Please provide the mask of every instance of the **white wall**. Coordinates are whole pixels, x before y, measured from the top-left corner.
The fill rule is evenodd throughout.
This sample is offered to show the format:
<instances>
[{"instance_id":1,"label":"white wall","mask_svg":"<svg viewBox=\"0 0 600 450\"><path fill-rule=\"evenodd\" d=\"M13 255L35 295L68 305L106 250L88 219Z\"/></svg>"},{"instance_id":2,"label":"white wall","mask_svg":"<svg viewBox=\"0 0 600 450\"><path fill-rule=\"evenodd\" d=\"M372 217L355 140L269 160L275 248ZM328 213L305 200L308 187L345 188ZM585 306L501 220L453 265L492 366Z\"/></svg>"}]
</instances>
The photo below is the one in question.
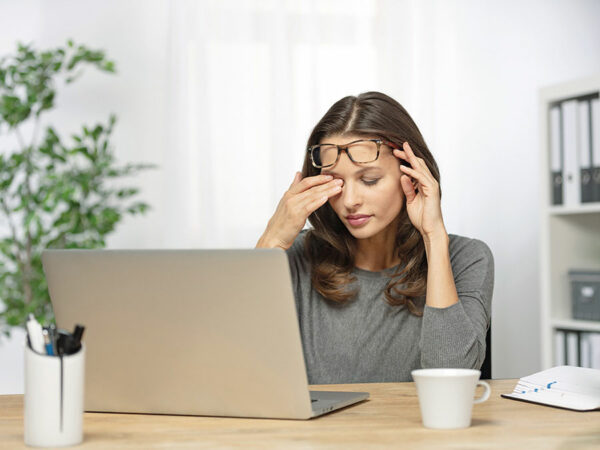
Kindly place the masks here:
<instances>
[{"instance_id":1,"label":"white wall","mask_svg":"<svg viewBox=\"0 0 600 450\"><path fill-rule=\"evenodd\" d=\"M378 48L379 88L401 102L413 116L441 167L444 215L448 231L482 239L492 247L496 262L496 284L493 308L493 373L496 378L517 377L539 370L539 290L538 271L539 187L548 178L538 170L539 157L537 95L539 87L600 72L600 2L592 0L478 2L474 1L383 1L378 4L382 30ZM169 83L168 1L158 0L139 2L7 1L0 3L0 53L12 51L16 40L32 41L43 47L61 44L69 37L93 47L103 48L117 62L118 74L113 76L88 71L74 86L59 96L59 110L52 117L66 132L83 123L106 119L113 110L119 118L114 141L119 159L154 162L163 167L136 179L153 210L143 218L127 218L108 243L115 247L185 247L192 231L181 232L177 215L187 207L173 196L174 185L192 182L169 171L173 163L166 123L170 112ZM22 392L22 333L17 333L12 342L0 342L0 393ZM281 193L273 193L273 210Z\"/></svg>"},{"instance_id":2,"label":"white wall","mask_svg":"<svg viewBox=\"0 0 600 450\"><path fill-rule=\"evenodd\" d=\"M496 284L493 305L493 377L517 377L540 370L539 242L540 186L549 179L539 168L539 150L538 89L543 86L600 73L600 1L473 2L445 5L453 11L453 38L439 37L440 51L455 56L451 76L435 80L432 127L430 143L441 155L446 216L450 218L448 228L462 234L479 237L488 243L494 252L496 264Z\"/></svg>"},{"instance_id":3,"label":"white wall","mask_svg":"<svg viewBox=\"0 0 600 450\"><path fill-rule=\"evenodd\" d=\"M3 55L14 51L15 41L20 40L25 42L32 37L36 37L42 20L41 13L36 2L11 2L0 5L0 54ZM10 340L4 336L0 336L0 394L23 393L23 350L25 334L20 328L14 331ZM7 229L7 225L0 220L0 230L4 238ZM4 145L8 145L8 139L1 139L0 144L0 151L5 152Z\"/></svg>"}]
</instances>

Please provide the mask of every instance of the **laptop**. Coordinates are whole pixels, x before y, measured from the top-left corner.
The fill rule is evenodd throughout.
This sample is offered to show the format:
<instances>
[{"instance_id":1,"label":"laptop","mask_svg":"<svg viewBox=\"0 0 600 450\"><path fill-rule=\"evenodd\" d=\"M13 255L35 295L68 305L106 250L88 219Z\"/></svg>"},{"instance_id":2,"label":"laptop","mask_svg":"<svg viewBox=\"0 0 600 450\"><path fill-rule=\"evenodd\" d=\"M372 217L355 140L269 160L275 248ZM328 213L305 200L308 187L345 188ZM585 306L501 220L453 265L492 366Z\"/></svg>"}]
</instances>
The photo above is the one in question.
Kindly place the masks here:
<instances>
[{"instance_id":1,"label":"laptop","mask_svg":"<svg viewBox=\"0 0 600 450\"><path fill-rule=\"evenodd\" d=\"M58 328L72 329L76 323L86 326L83 342L86 346L85 411L95 412L148 413L292 419L309 419L367 399L370 395L365 392L309 391L305 364L287 256L283 249L222 250L44 250L42 260Z\"/></svg>"}]
</instances>

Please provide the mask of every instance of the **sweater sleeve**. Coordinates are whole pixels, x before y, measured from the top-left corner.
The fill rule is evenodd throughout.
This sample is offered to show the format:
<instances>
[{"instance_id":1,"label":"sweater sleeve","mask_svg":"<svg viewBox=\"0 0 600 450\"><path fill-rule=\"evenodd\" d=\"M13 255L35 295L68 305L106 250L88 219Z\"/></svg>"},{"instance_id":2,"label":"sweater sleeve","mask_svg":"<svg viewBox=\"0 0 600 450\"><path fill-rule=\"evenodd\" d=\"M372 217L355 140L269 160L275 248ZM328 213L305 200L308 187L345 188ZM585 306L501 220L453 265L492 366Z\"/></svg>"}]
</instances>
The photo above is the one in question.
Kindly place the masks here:
<instances>
[{"instance_id":1,"label":"sweater sleeve","mask_svg":"<svg viewBox=\"0 0 600 450\"><path fill-rule=\"evenodd\" d=\"M486 344L485 339L491 316L491 304L494 281L494 265L493 256L488 246L482 241L455 236L450 245L450 256L453 274L459 302L446 308L435 308L425 305L420 339L421 355L421 364L423 368L443 367L480 369L486 354Z\"/></svg>"},{"instance_id":2,"label":"sweater sleeve","mask_svg":"<svg viewBox=\"0 0 600 450\"><path fill-rule=\"evenodd\" d=\"M298 302L298 297L301 291L301 283L303 283L310 274L309 268L304 256L304 241L305 235L308 230L304 229L299 234L294 241L291 247L286 250L286 254L287 254L294 293Z\"/></svg>"}]
</instances>

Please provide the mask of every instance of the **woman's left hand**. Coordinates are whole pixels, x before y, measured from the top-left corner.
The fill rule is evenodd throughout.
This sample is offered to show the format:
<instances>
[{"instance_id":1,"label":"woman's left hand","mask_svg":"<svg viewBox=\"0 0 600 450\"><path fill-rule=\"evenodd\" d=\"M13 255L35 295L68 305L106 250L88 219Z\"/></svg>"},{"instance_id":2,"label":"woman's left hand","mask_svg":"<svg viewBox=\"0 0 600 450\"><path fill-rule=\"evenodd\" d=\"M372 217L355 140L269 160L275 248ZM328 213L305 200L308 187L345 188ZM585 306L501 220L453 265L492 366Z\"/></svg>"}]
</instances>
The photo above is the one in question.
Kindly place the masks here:
<instances>
[{"instance_id":1,"label":"woman's left hand","mask_svg":"<svg viewBox=\"0 0 600 450\"><path fill-rule=\"evenodd\" d=\"M393 153L398 159L406 160L413 168L400 165L400 169L403 173L400 180L403 191L405 195L406 206L409 218L424 238L431 237L438 233L446 233L442 217L439 184L430 171L423 159L416 157L409 144L405 142L402 150L394 148Z\"/></svg>"}]
</instances>

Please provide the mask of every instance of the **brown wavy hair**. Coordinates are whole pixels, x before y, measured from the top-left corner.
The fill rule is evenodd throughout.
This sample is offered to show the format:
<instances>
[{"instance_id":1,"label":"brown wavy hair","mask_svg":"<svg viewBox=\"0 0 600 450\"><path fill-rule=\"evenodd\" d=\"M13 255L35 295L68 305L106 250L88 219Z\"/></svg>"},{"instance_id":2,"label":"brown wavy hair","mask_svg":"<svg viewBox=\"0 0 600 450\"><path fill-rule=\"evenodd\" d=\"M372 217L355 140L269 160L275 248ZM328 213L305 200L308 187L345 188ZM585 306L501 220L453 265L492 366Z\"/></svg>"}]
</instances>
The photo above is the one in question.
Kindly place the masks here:
<instances>
[{"instance_id":1,"label":"brown wavy hair","mask_svg":"<svg viewBox=\"0 0 600 450\"><path fill-rule=\"evenodd\" d=\"M416 156L422 158L436 180L440 181L439 169L417 126L406 110L395 100L380 92L366 92L356 96L347 96L336 102L315 126L308 140L307 147L318 144L325 138L336 135L350 135L388 140L402 148L403 142L408 141ZM355 297L357 289L347 289L357 279L352 274L356 251L356 240L346 228L330 205L327 203L310 215L308 219L313 228L306 233L304 251L311 264L311 279L313 287L325 298L336 303L343 303ZM427 261L423 239L419 232L411 223L405 205L399 214L400 218L396 236L396 252L402 262L391 276L385 291L386 301L391 305L398 306L405 305L413 315L422 316L422 308L414 301L425 294L427 279ZM303 178L320 174L320 169L313 168L308 151L305 156L302 172Z\"/></svg>"}]
</instances>

